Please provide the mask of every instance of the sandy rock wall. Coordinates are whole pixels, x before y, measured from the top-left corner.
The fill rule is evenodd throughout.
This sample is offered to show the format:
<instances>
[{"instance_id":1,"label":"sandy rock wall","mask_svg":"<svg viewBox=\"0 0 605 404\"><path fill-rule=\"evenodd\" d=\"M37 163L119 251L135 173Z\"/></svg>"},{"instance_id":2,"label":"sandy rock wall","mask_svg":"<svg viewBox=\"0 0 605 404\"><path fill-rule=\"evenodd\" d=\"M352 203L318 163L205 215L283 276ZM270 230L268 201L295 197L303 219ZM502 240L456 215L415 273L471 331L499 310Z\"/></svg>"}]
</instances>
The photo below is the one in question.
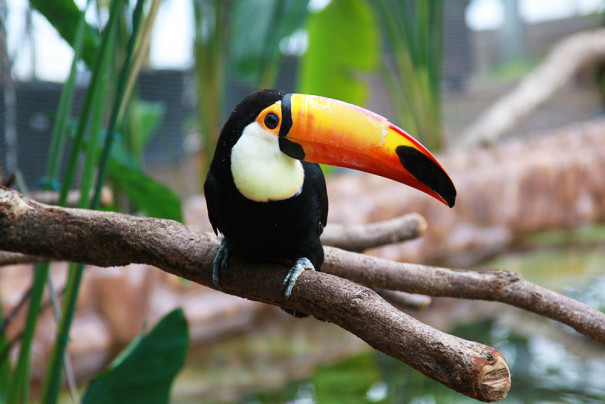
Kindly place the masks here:
<instances>
[{"instance_id":1,"label":"sandy rock wall","mask_svg":"<svg viewBox=\"0 0 605 404\"><path fill-rule=\"evenodd\" d=\"M418 212L425 216L429 224L429 231L423 239L378 249L371 253L394 259L417 262L434 262L454 266L463 266L476 261L480 257L506 248L516 237L531 232L549 229L575 226L605 221L605 120L600 119L567 127L526 141L512 140L490 149L479 149L439 157L442 164L451 175L458 192L456 206L451 209L417 191L385 179L365 174L354 174L329 179L330 208L329 221L346 223L378 221L410 212Z\"/></svg>"}]
</instances>

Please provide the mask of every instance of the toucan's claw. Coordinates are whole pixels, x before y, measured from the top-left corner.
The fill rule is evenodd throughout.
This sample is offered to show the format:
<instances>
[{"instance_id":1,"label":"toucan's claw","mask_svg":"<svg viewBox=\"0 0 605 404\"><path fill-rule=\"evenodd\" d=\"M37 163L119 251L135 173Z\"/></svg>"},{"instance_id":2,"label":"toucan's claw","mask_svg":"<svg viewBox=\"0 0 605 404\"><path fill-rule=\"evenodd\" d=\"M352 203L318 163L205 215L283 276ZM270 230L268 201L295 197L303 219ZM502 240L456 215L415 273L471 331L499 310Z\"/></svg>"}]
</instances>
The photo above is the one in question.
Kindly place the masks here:
<instances>
[{"instance_id":1,"label":"toucan's claw","mask_svg":"<svg viewBox=\"0 0 605 404\"><path fill-rule=\"evenodd\" d=\"M283 281L282 290L286 298L290 297L292 290L297 279L305 270L316 270L308 258L303 257L298 259L295 264L290 270L288 274Z\"/></svg>"},{"instance_id":2,"label":"toucan's claw","mask_svg":"<svg viewBox=\"0 0 605 404\"><path fill-rule=\"evenodd\" d=\"M218 251L214 259L213 264L212 281L214 286L217 290L222 291L219 282L219 269L227 269L227 264L229 257L229 252L227 248L225 239L223 239L220 246Z\"/></svg>"}]
</instances>

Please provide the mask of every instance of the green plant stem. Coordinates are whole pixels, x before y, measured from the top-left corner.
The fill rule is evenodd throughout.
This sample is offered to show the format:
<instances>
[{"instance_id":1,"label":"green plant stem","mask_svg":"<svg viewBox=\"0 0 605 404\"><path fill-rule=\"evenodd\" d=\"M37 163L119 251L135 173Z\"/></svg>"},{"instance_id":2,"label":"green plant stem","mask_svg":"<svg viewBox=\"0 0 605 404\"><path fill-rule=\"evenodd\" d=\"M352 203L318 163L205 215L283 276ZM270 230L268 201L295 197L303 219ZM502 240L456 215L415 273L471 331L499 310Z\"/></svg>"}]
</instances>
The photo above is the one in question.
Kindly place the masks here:
<instances>
[{"instance_id":1,"label":"green plant stem","mask_svg":"<svg viewBox=\"0 0 605 404\"><path fill-rule=\"evenodd\" d=\"M89 86L84 102L83 107L69 157L65 173L58 204L63 206L67 200L68 193L74 180L80 153L93 104L98 97L98 92L103 80L108 80L100 72L104 60L109 57L108 51L113 53L115 34L109 35L114 28L117 18L117 11L114 11L114 3L112 3L109 20L107 23L97 55L93 69Z\"/></svg>"},{"instance_id":2,"label":"green plant stem","mask_svg":"<svg viewBox=\"0 0 605 404\"><path fill-rule=\"evenodd\" d=\"M375 5L385 28L385 36L391 46L395 63L396 74L384 68L381 74L401 125L405 128L414 128L413 134L419 138L429 149L439 149L442 145L441 110L440 90L441 82L443 10L445 0L429 0L425 2L413 2L409 0L401 2L390 0L376 0Z\"/></svg>"},{"instance_id":3,"label":"green plant stem","mask_svg":"<svg viewBox=\"0 0 605 404\"><path fill-rule=\"evenodd\" d=\"M194 10L194 18L196 29L194 48L195 65L198 99L197 106L199 123L200 149L199 179L205 178L211 162L215 143L218 137L223 111L225 72L225 52L226 42L224 26L225 2L221 0L193 0Z\"/></svg>"},{"instance_id":4,"label":"green plant stem","mask_svg":"<svg viewBox=\"0 0 605 404\"><path fill-rule=\"evenodd\" d=\"M156 17L162 2L161 0L151 0L151 5L148 13L145 19L144 25L139 36L140 40L137 41L135 49L133 67L130 71L125 91L125 99L129 99L135 85L141 67L148 53ZM123 103L118 115L119 117L123 116L127 103Z\"/></svg>"},{"instance_id":5,"label":"green plant stem","mask_svg":"<svg viewBox=\"0 0 605 404\"><path fill-rule=\"evenodd\" d=\"M95 112L93 116L97 117L102 113L104 105L103 88L102 84L107 81L108 67L113 53L118 16L122 0L113 0L110 9L110 17L105 29L95 64L90 85L88 90L69 161L59 203L64 204L75 173L76 165L91 111L94 106ZM71 264L69 270L64 301L56 339L49 361L49 365L41 397L41 403L56 403L61 385L61 370L72 320L74 314L82 276L82 266ZM81 189L81 198L88 198L93 175L92 171L87 167L86 178L83 178L84 185ZM97 143L88 142L87 161L91 161L97 153Z\"/></svg>"},{"instance_id":6,"label":"green plant stem","mask_svg":"<svg viewBox=\"0 0 605 404\"><path fill-rule=\"evenodd\" d=\"M66 349L68 333L74 316L80 286L83 274L84 264L73 264L70 268L63 306L63 313L59 327L58 336L52 351L50 363L44 390L42 402L46 404L52 404L56 403L60 386L60 376L63 355ZM99 204L102 187L105 179L112 146L115 139L115 131L122 103L125 102L124 97L129 73L132 66L132 58L143 11L144 0L138 0L133 14L133 29L128 44L125 63L120 73L117 90L101 156L94 195L90 205L90 209L96 209ZM112 7L112 13L117 13L116 5L122 0L113 0Z\"/></svg>"},{"instance_id":7,"label":"green plant stem","mask_svg":"<svg viewBox=\"0 0 605 404\"><path fill-rule=\"evenodd\" d=\"M85 25L86 27L85 14L92 0L88 0L86 5L79 18L74 43L74 54L68 78L61 94L56 121L53 130L52 138L49 153L49 159L47 165L46 182L45 187L54 190L59 190L58 176L65 149L65 142L67 137L66 124L72 108L75 91L75 81L77 70L77 63L81 57Z\"/></svg>"},{"instance_id":8,"label":"green plant stem","mask_svg":"<svg viewBox=\"0 0 605 404\"><path fill-rule=\"evenodd\" d=\"M65 375L69 389L71 394L72 400L75 403L79 402L76 382L68 352L65 352L63 360L64 362ZM61 317L59 300L57 292L53 284L52 277L49 276L47 279L47 288L49 292L50 299L52 307L53 313L57 322L59 322Z\"/></svg>"},{"instance_id":9,"label":"green plant stem","mask_svg":"<svg viewBox=\"0 0 605 404\"><path fill-rule=\"evenodd\" d=\"M90 207L92 209L97 209L99 205L102 188L105 178L110 157L111 149L116 136L115 131L122 108L122 104L126 102L125 96L128 77L133 64L133 57L135 45L140 28L143 11L143 7L145 0L137 0L133 16L133 26L127 49L126 59L120 74L117 91L113 108L108 127L100 162L98 175L94 195Z\"/></svg>"},{"instance_id":10,"label":"green plant stem","mask_svg":"<svg viewBox=\"0 0 605 404\"><path fill-rule=\"evenodd\" d=\"M49 262L36 265L25 328L23 334L16 368L11 381L7 395L7 403L28 402L31 347L37 323L40 306L50 266ZM80 15L74 45L74 55L69 76L62 93L58 110L57 121L53 129L53 136L49 153L49 159L46 172L47 186L55 190L58 186L57 177L59 172L66 138L66 124L73 102L75 86L76 65L81 56L83 42L85 22L85 13L90 1Z\"/></svg>"},{"instance_id":11,"label":"green plant stem","mask_svg":"<svg viewBox=\"0 0 605 404\"><path fill-rule=\"evenodd\" d=\"M98 148L102 131L104 108L104 102L106 95L109 72L111 65L111 57L104 58L101 71L102 83L98 90L96 100L97 105L93 110L93 114L90 126L90 132L88 142L91 152L87 153L82 171L82 178L80 186L80 198L77 207L82 209L87 208L90 204L90 197L94 182L94 175L98 160ZM113 52L110 49L108 55L111 56ZM115 35L115 30L112 34Z\"/></svg>"},{"instance_id":12,"label":"green plant stem","mask_svg":"<svg viewBox=\"0 0 605 404\"><path fill-rule=\"evenodd\" d=\"M45 285L49 270L49 263L43 263L41 264L36 264L34 269L35 273L25 327L21 341L17 365L10 383L7 395L7 404L27 403L29 395L29 380L31 347L35 330L37 323L37 319Z\"/></svg>"},{"instance_id":13,"label":"green plant stem","mask_svg":"<svg viewBox=\"0 0 605 404\"><path fill-rule=\"evenodd\" d=\"M409 98L400 96L403 91L401 84L397 79L394 72L390 69L386 62L382 60L380 68L380 75L388 95L391 100L396 118L403 129L412 134L418 133L418 129L416 125L416 120L412 113L412 109L409 104Z\"/></svg>"}]
</instances>

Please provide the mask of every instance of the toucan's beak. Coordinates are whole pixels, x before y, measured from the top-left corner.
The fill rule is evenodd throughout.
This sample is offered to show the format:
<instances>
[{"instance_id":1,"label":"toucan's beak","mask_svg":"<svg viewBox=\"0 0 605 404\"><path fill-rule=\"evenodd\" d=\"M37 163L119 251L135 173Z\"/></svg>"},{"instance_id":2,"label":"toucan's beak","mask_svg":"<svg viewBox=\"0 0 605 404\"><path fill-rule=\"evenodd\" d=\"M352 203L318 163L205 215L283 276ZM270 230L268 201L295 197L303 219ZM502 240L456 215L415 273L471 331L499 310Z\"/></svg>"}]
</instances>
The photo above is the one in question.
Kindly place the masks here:
<instances>
[{"instance_id":1,"label":"toucan's beak","mask_svg":"<svg viewBox=\"0 0 605 404\"><path fill-rule=\"evenodd\" d=\"M282 127L280 131L280 146L285 153L306 161L356 169L389 178L416 188L452 207L455 202L456 190L449 176L431 153L415 139L383 117L365 109L343 102L323 97L299 94L287 94L282 100ZM287 122L290 115L291 121Z\"/></svg>"}]
</instances>

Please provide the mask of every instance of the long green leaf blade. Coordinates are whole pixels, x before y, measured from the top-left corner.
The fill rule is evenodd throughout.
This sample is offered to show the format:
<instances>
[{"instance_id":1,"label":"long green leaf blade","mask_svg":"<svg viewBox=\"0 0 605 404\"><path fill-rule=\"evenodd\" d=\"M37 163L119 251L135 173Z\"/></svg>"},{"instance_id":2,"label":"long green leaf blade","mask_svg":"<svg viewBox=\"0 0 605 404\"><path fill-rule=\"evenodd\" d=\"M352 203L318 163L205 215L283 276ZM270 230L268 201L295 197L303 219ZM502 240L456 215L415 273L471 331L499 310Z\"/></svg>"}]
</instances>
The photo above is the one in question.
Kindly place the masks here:
<instances>
[{"instance_id":1,"label":"long green leaf blade","mask_svg":"<svg viewBox=\"0 0 605 404\"><path fill-rule=\"evenodd\" d=\"M57 118L53 130L46 175L47 185L50 189L59 190L58 179L62 159L65 149L65 143L67 136L67 122L72 108L75 91L75 82L77 70L77 64L81 57L86 24L85 19L85 14L91 1L88 0L86 7L80 13L73 45L74 53L69 75L63 87L59 103Z\"/></svg>"},{"instance_id":2,"label":"long green leaf blade","mask_svg":"<svg viewBox=\"0 0 605 404\"><path fill-rule=\"evenodd\" d=\"M84 104L83 110L79 120L77 132L72 147L61 191L59 205L65 204L68 192L75 176L77 162L83 143L85 131L88 124L90 113L94 114L93 109L103 109L103 100L97 98L102 92L103 79L108 58L113 54L117 17L122 0L113 0L111 6L110 17L107 23L98 55L95 56L94 68ZM63 361L72 320L76 305L78 292L84 266L80 264L71 264L69 270L61 317L59 321L57 336L50 356L49 363L42 391L41 402L45 404L54 404L57 400L60 387ZM89 192L81 189L83 197L88 197ZM87 154L93 154L97 152L89 147ZM90 181L90 178L84 178L84 182Z\"/></svg>"},{"instance_id":3,"label":"long green leaf blade","mask_svg":"<svg viewBox=\"0 0 605 404\"><path fill-rule=\"evenodd\" d=\"M39 310L42 299L43 292L49 272L49 263L42 263L35 266L34 280L31 293L30 300L25 327L22 338L16 367L9 386L7 396L7 403L10 404L24 402L28 402L30 379L29 381L30 367L31 347L36 327Z\"/></svg>"}]
</instances>

